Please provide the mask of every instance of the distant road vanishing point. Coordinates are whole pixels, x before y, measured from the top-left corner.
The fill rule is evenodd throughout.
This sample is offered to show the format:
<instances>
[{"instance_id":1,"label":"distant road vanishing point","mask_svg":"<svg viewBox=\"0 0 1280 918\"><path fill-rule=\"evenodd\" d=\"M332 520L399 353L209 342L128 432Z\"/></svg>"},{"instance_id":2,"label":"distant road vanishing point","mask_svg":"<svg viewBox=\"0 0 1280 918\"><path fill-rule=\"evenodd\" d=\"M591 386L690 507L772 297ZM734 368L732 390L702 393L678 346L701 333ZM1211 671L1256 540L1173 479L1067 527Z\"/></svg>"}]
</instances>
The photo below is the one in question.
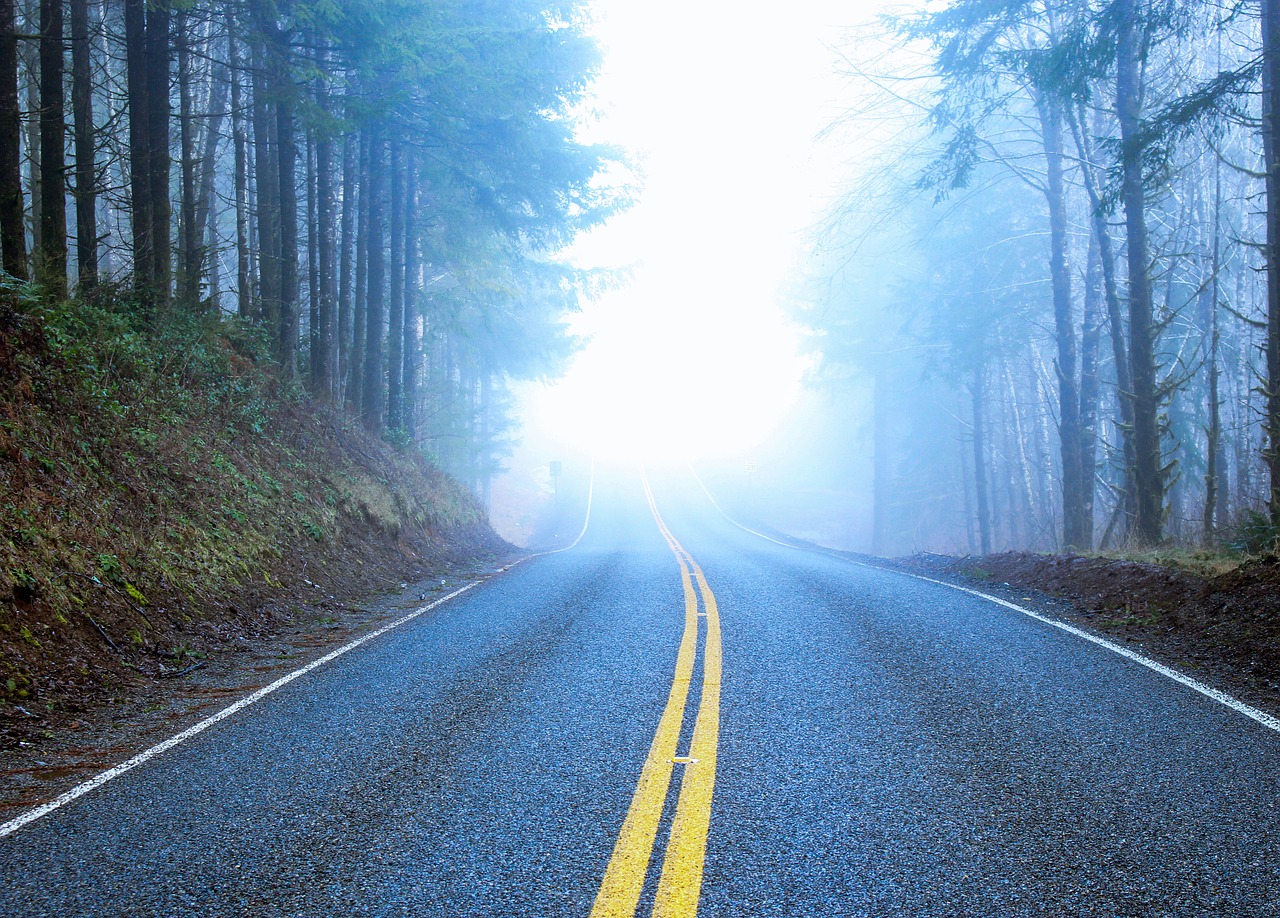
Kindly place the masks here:
<instances>
[{"instance_id":1,"label":"distant road vanishing point","mask_svg":"<svg viewBox=\"0 0 1280 918\"><path fill-rule=\"evenodd\" d=\"M1280 915L1280 732L1121 655L973 594L759 537L723 517L692 474L610 469L598 473L589 525L574 547L528 560L302 674L247 707L0 837L0 915L788 916Z\"/></svg>"}]
</instances>

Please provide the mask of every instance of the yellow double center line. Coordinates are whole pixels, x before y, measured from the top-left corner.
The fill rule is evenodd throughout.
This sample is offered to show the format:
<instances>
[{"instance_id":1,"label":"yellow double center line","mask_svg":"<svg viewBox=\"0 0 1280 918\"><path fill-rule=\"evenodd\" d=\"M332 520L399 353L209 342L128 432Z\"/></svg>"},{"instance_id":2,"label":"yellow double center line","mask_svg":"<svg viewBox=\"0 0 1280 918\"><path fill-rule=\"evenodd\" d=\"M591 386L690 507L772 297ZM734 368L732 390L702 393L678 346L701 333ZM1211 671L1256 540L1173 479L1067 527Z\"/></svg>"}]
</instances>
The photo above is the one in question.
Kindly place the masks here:
<instances>
[{"instance_id":1,"label":"yellow double center line","mask_svg":"<svg viewBox=\"0 0 1280 918\"><path fill-rule=\"evenodd\" d=\"M660 530L679 562L685 602L685 625L670 693L591 913L591 918L633 918L639 903L675 765L682 765L683 774L652 913L655 918L690 918L697 913L715 778L721 672L721 633L716 601L700 568L670 532L659 513L646 476L644 486L649 505ZM698 592L705 610L706 624L701 695L689 749L681 756L677 749L698 648Z\"/></svg>"}]
</instances>

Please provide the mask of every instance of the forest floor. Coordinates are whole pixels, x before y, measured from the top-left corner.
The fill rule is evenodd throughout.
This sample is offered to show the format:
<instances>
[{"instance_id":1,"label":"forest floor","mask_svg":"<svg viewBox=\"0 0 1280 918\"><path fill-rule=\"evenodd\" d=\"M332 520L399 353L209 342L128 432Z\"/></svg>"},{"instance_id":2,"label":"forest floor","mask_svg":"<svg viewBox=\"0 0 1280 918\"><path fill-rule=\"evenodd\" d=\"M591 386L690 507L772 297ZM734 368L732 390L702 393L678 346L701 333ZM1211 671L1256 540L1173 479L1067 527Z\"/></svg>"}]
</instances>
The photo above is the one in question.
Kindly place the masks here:
<instances>
[{"instance_id":1,"label":"forest floor","mask_svg":"<svg viewBox=\"0 0 1280 918\"><path fill-rule=\"evenodd\" d=\"M416 450L384 441L280 381L251 329L217 317L143 315L109 290L97 300L47 306L21 288L0 285L0 812L46 797L189 725L217 708L388 619L505 565L517 551L494 533L471 493L432 465Z\"/></svg>"},{"instance_id":2,"label":"forest floor","mask_svg":"<svg viewBox=\"0 0 1280 918\"><path fill-rule=\"evenodd\" d=\"M983 591L1000 593L1007 599L1032 601L1038 610L1120 643L1272 714L1280 717L1280 558L1269 556L1243 561L1236 566L1180 565L1092 556L1064 556L1013 552L988 556L959 558L925 554L897 560L892 565L917 573L963 581Z\"/></svg>"}]
</instances>

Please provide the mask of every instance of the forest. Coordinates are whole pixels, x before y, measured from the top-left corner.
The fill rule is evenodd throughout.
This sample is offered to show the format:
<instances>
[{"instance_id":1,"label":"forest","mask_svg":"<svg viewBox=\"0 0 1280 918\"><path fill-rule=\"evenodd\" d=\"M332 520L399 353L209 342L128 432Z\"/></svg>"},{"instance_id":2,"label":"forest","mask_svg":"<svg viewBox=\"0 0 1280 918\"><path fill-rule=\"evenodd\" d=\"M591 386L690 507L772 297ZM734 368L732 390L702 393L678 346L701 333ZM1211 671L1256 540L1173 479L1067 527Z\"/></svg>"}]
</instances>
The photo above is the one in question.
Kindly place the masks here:
<instances>
[{"instance_id":1,"label":"forest","mask_svg":"<svg viewBox=\"0 0 1280 918\"><path fill-rule=\"evenodd\" d=\"M826 225L796 311L813 331L822 383L835 392L865 391L875 499L870 547L879 555L922 547L985 554L1000 548L1079 551L1176 545L1274 549L1280 516L1280 54L1276 5L1150 0L954 0L922 11L883 16L842 49L851 100L843 120L884 137L874 161L845 185Z\"/></svg>"},{"instance_id":2,"label":"forest","mask_svg":"<svg viewBox=\"0 0 1280 918\"><path fill-rule=\"evenodd\" d=\"M243 325L257 335L281 382L342 413L393 444L415 444L434 461L477 490L484 490L509 422L504 391L509 380L552 373L571 349L561 321L588 279L553 257L569 238L614 210L621 196L601 178L618 155L575 137L574 112L598 62L577 3L379 0L0 0L0 245L5 273L47 301L107 299L124 304L143 333L182 316Z\"/></svg>"}]
</instances>

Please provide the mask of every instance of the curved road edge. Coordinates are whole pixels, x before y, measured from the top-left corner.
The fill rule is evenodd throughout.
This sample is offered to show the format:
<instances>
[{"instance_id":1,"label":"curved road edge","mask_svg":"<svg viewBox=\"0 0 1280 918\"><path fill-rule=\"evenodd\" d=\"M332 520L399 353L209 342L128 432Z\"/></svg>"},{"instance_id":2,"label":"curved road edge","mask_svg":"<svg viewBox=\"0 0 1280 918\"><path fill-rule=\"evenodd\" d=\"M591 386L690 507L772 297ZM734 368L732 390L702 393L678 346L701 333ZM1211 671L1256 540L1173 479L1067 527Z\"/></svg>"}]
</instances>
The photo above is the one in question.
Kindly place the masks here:
<instances>
[{"instance_id":1,"label":"curved road edge","mask_svg":"<svg viewBox=\"0 0 1280 918\"><path fill-rule=\"evenodd\" d=\"M695 469L690 465L690 470L713 507L731 524L744 531L775 544L801 551L811 551L837 558L850 564L884 571L938 585L988 601L1036 620L1094 644L1147 668L1251 719L1268 729L1280 733L1280 719L1248 704L1230 694L1215 688L1169 666L1069 623L1055 619L1013 602L969 587L900 570L891 566L858 559L845 553L801 540L783 541L749 527L730 516L719 504Z\"/></svg>"}]
</instances>

